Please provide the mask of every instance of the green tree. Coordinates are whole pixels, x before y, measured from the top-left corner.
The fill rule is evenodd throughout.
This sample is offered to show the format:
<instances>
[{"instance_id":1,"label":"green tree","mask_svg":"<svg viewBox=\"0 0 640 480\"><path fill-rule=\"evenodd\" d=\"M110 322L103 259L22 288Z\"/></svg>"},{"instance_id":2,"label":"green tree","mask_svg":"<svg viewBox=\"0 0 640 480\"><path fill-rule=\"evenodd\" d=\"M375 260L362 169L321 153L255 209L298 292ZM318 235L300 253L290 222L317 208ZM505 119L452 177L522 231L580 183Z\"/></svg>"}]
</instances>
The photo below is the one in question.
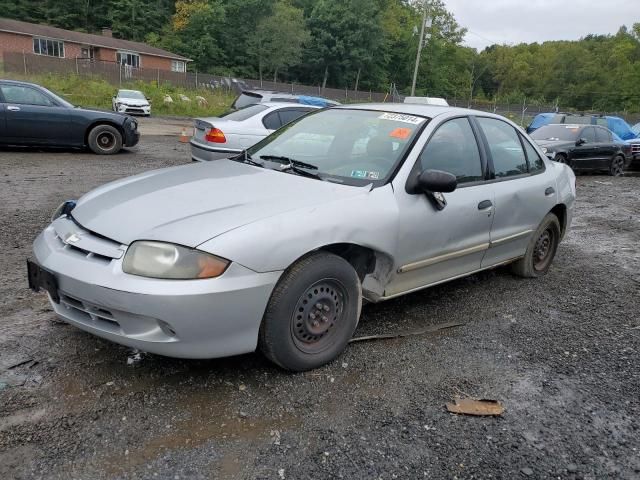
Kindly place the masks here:
<instances>
[{"instance_id":1,"label":"green tree","mask_svg":"<svg viewBox=\"0 0 640 480\"><path fill-rule=\"evenodd\" d=\"M280 1L274 5L273 14L262 19L257 26L254 37L250 43L250 49L257 60L260 80L262 80L263 70L266 69L273 72L274 82L277 81L278 70L300 63L304 46L311 38L306 26L302 10L294 7L284 1Z\"/></svg>"}]
</instances>

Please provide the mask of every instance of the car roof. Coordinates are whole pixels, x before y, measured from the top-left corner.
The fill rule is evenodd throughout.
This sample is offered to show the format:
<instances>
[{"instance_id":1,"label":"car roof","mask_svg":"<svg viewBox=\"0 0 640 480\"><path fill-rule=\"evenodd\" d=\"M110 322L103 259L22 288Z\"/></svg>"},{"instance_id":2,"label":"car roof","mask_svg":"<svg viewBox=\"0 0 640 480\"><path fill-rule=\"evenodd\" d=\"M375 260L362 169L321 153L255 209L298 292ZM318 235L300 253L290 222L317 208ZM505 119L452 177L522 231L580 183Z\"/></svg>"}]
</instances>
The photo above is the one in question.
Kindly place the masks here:
<instances>
[{"instance_id":1,"label":"car roof","mask_svg":"<svg viewBox=\"0 0 640 480\"><path fill-rule=\"evenodd\" d=\"M491 113L475 110L449 106L428 105L420 104L388 103L368 103L364 104L350 104L331 107L337 109L348 109L371 110L386 112L416 115L432 118L445 113L458 113L462 115L472 115L500 117Z\"/></svg>"},{"instance_id":2,"label":"car roof","mask_svg":"<svg viewBox=\"0 0 640 480\"><path fill-rule=\"evenodd\" d=\"M31 86L41 88L45 88L40 85L35 83L22 81L7 79L0 79L0 83L12 84L19 85Z\"/></svg>"}]
</instances>

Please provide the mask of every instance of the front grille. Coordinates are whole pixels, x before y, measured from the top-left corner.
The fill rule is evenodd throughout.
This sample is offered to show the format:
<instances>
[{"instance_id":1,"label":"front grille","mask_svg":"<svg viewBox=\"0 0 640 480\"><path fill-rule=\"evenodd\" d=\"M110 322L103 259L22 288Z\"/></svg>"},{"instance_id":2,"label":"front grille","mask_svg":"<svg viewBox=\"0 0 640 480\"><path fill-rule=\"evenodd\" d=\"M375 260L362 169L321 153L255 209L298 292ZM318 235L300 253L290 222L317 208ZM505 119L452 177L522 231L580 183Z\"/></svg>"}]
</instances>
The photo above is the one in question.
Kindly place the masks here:
<instances>
[{"instance_id":1,"label":"front grille","mask_svg":"<svg viewBox=\"0 0 640 480\"><path fill-rule=\"evenodd\" d=\"M88 303L64 294L60 294L60 304L66 310L68 315L76 321L106 331L114 333L121 333L121 326L115 318L111 311Z\"/></svg>"},{"instance_id":2,"label":"front grille","mask_svg":"<svg viewBox=\"0 0 640 480\"><path fill-rule=\"evenodd\" d=\"M56 240L60 245L64 249L71 254L80 257L93 261L101 264L108 265L113 259L107 256L92 252L81 248L77 246L66 243L64 241L57 233L54 234Z\"/></svg>"},{"instance_id":3,"label":"front grille","mask_svg":"<svg viewBox=\"0 0 640 480\"><path fill-rule=\"evenodd\" d=\"M631 149L632 153L636 154L640 154L640 143L636 144L631 144Z\"/></svg>"}]
</instances>

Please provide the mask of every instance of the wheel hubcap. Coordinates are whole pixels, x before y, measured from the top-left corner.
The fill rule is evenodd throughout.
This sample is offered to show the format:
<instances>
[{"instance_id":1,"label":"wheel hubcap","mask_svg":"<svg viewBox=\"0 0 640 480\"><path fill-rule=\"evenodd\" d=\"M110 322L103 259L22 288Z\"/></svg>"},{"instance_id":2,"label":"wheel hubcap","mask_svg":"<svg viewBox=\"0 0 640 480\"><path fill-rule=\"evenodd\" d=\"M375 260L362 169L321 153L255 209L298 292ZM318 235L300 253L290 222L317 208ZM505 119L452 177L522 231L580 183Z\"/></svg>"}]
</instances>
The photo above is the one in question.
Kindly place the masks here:
<instances>
[{"instance_id":1,"label":"wheel hubcap","mask_svg":"<svg viewBox=\"0 0 640 480\"><path fill-rule=\"evenodd\" d=\"M294 342L299 349L307 353L318 353L331 345L334 331L340 326L344 310L344 303L346 296L346 292L342 284L335 280L326 279L316 283L306 290L297 302L291 323Z\"/></svg>"},{"instance_id":2,"label":"wheel hubcap","mask_svg":"<svg viewBox=\"0 0 640 480\"><path fill-rule=\"evenodd\" d=\"M615 176L621 176L623 173L624 169L622 160L618 157L614 162L613 168L613 172Z\"/></svg>"},{"instance_id":3,"label":"wheel hubcap","mask_svg":"<svg viewBox=\"0 0 640 480\"><path fill-rule=\"evenodd\" d=\"M102 133L98 136L97 141L98 145L103 149L108 149L112 147L115 142L115 137L110 133Z\"/></svg>"},{"instance_id":4,"label":"wheel hubcap","mask_svg":"<svg viewBox=\"0 0 640 480\"><path fill-rule=\"evenodd\" d=\"M551 254L554 243L554 234L550 229L546 229L538 239L535 244L533 257L534 263L534 268L537 270L543 270L548 264L551 258Z\"/></svg>"}]
</instances>

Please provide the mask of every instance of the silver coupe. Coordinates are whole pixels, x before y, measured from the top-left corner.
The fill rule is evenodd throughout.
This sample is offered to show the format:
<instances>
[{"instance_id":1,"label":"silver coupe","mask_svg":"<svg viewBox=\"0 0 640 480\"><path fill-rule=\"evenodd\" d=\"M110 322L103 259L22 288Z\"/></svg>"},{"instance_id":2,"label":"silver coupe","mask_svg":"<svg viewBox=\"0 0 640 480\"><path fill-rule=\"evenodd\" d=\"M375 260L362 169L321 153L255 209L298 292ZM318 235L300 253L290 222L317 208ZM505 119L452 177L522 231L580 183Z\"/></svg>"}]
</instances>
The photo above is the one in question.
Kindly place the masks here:
<instances>
[{"instance_id":1,"label":"silver coupe","mask_svg":"<svg viewBox=\"0 0 640 480\"><path fill-rule=\"evenodd\" d=\"M102 186L77 200L62 203L49 226L35 239L33 260L27 263L31 288L47 290L55 314L77 327L120 344L163 355L190 358L212 358L261 351L276 364L293 371L312 369L335 359L346 346L357 326L363 301L379 302L508 263L516 275L536 278L548 272L560 242L571 224L575 197L575 177L569 167L549 160L521 129L501 116L471 110L406 104L371 104L343 106L308 114L232 158L153 171Z\"/></svg>"}]
</instances>

